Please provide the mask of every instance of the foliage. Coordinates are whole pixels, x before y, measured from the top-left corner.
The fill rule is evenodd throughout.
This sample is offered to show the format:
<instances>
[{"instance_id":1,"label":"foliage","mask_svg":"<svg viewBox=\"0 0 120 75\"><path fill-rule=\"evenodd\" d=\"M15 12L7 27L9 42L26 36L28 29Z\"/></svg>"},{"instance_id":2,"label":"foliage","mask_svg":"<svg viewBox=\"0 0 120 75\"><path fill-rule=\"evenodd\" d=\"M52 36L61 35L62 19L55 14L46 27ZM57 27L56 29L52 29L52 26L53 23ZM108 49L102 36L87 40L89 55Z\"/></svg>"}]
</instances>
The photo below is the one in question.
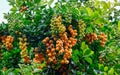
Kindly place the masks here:
<instances>
[{"instance_id":1,"label":"foliage","mask_svg":"<svg viewBox=\"0 0 120 75\"><path fill-rule=\"evenodd\" d=\"M56 2L54 6L51 6L54 0L48 0L50 1L44 0L8 0L9 3L12 7L9 13L4 14L4 15L8 22L7 24L4 23L0 24L0 74L5 75L40 75L38 74L47 75L119 75L120 69L120 45L119 41L120 27L119 10L114 7L119 6L120 6L120 3L115 0L114 3L113 3L109 1L89 0L70 0L68 1L64 0L60 0ZM11 37L15 38L14 39L11 43ZM12 48L10 45L14 46ZM9 49L8 46L9 46L11 47ZM114 16L111 15L114 14Z\"/></svg>"}]
</instances>

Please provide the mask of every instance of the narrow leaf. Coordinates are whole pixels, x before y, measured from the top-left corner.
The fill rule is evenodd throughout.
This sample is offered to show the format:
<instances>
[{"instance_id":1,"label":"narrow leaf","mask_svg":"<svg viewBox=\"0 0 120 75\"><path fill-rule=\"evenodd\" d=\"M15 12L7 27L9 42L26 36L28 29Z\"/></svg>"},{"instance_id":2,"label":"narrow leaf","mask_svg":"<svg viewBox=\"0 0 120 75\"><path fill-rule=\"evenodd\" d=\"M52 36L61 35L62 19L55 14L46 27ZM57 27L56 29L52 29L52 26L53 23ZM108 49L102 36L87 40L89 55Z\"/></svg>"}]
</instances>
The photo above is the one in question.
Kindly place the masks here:
<instances>
[{"instance_id":1,"label":"narrow leaf","mask_svg":"<svg viewBox=\"0 0 120 75\"><path fill-rule=\"evenodd\" d=\"M86 57L85 60L90 64L92 64L92 59L90 57Z\"/></svg>"},{"instance_id":2,"label":"narrow leaf","mask_svg":"<svg viewBox=\"0 0 120 75\"><path fill-rule=\"evenodd\" d=\"M120 21L118 21L118 29L120 32Z\"/></svg>"}]
</instances>

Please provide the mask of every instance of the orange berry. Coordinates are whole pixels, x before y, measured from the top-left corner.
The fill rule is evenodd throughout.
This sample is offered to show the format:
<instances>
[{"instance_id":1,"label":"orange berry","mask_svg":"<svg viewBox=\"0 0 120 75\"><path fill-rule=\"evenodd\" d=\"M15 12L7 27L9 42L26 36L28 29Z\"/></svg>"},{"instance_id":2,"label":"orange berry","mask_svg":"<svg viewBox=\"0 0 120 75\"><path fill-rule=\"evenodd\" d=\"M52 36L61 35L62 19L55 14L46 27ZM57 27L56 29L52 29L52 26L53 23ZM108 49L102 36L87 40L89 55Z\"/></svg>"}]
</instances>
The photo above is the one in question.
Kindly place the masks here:
<instances>
[{"instance_id":1,"label":"orange berry","mask_svg":"<svg viewBox=\"0 0 120 75\"><path fill-rule=\"evenodd\" d=\"M55 42L56 40L58 39L54 37L55 38L53 38Z\"/></svg>"},{"instance_id":2,"label":"orange berry","mask_svg":"<svg viewBox=\"0 0 120 75\"><path fill-rule=\"evenodd\" d=\"M44 67L40 66L39 65L38 69L42 69Z\"/></svg>"},{"instance_id":3,"label":"orange berry","mask_svg":"<svg viewBox=\"0 0 120 75\"><path fill-rule=\"evenodd\" d=\"M71 40L68 40L68 43L71 43Z\"/></svg>"},{"instance_id":4,"label":"orange berry","mask_svg":"<svg viewBox=\"0 0 120 75\"><path fill-rule=\"evenodd\" d=\"M71 48L74 46L70 45L68 46Z\"/></svg>"},{"instance_id":5,"label":"orange berry","mask_svg":"<svg viewBox=\"0 0 120 75\"><path fill-rule=\"evenodd\" d=\"M68 46L64 46L65 49L68 49Z\"/></svg>"},{"instance_id":6,"label":"orange berry","mask_svg":"<svg viewBox=\"0 0 120 75\"><path fill-rule=\"evenodd\" d=\"M52 58L48 58L48 59L51 63L53 60Z\"/></svg>"},{"instance_id":7,"label":"orange berry","mask_svg":"<svg viewBox=\"0 0 120 75\"><path fill-rule=\"evenodd\" d=\"M49 58L51 56L53 55L50 53L48 53Z\"/></svg>"},{"instance_id":8,"label":"orange berry","mask_svg":"<svg viewBox=\"0 0 120 75\"><path fill-rule=\"evenodd\" d=\"M61 56L63 54L63 50L60 50L59 53Z\"/></svg>"},{"instance_id":9,"label":"orange berry","mask_svg":"<svg viewBox=\"0 0 120 75\"><path fill-rule=\"evenodd\" d=\"M69 64L69 61L67 60L65 60L65 64Z\"/></svg>"},{"instance_id":10,"label":"orange berry","mask_svg":"<svg viewBox=\"0 0 120 75\"><path fill-rule=\"evenodd\" d=\"M52 44L54 42L51 40L49 40L49 43Z\"/></svg>"},{"instance_id":11,"label":"orange berry","mask_svg":"<svg viewBox=\"0 0 120 75\"><path fill-rule=\"evenodd\" d=\"M57 61L55 60L52 62L55 64L57 64Z\"/></svg>"},{"instance_id":12,"label":"orange berry","mask_svg":"<svg viewBox=\"0 0 120 75\"><path fill-rule=\"evenodd\" d=\"M54 52L55 50L55 48L53 48L52 47L51 52Z\"/></svg>"},{"instance_id":13,"label":"orange berry","mask_svg":"<svg viewBox=\"0 0 120 75\"><path fill-rule=\"evenodd\" d=\"M65 64L65 61L63 60L62 59L61 64Z\"/></svg>"},{"instance_id":14,"label":"orange berry","mask_svg":"<svg viewBox=\"0 0 120 75\"><path fill-rule=\"evenodd\" d=\"M39 58L39 56L37 52L35 55L35 58Z\"/></svg>"},{"instance_id":15,"label":"orange berry","mask_svg":"<svg viewBox=\"0 0 120 75\"><path fill-rule=\"evenodd\" d=\"M51 50L46 50L47 53L51 52L49 51Z\"/></svg>"},{"instance_id":16,"label":"orange berry","mask_svg":"<svg viewBox=\"0 0 120 75\"><path fill-rule=\"evenodd\" d=\"M47 37L41 42L46 43L49 41L49 37Z\"/></svg>"},{"instance_id":17,"label":"orange berry","mask_svg":"<svg viewBox=\"0 0 120 75\"><path fill-rule=\"evenodd\" d=\"M46 43L47 48L50 44L48 43Z\"/></svg>"},{"instance_id":18,"label":"orange berry","mask_svg":"<svg viewBox=\"0 0 120 75\"><path fill-rule=\"evenodd\" d=\"M56 50L59 50L59 47L56 47Z\"/></svg>"},{"instance_id":19,"label":"orange berry","mask_svg":"<svg viewBox=\"0 0 120 75\"><path fill-rule=\"evenodd\" d=\"M54 56L52 56L53 61L55 59L57 58Z\"/></svg>"},{"instance_id":20,"label":"orange berry","mask_svg":"<svg viewBox=\"0 0 120 75\"><path fill-rule=\"evenodd\" d=\"M52 55L55 56L56 54L56 52L53 52Z\"/></svg>"}]
</instances>

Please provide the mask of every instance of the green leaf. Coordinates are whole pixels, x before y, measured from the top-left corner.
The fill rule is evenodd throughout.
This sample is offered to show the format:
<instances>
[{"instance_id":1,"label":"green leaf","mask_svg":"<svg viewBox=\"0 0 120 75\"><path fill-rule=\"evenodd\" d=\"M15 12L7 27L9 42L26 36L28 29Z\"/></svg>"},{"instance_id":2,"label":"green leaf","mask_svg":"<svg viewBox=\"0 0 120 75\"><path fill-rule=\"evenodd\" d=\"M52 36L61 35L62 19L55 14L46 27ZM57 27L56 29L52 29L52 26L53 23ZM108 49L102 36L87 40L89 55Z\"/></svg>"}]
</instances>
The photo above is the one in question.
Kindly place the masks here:
<instances>
[{"instance_id":1,"label":"green leaf","mask_svg":"<svg viewBox=\"0 0 120 75\"><path fill-rule=\"evenodd\" d=\"M79 56L78 58L79 52L78 50L73 50L73 54L72 58L75 63L79 62Z\"/></svg>"},{"instance_id":2,"label":"green leaf","mask_svg":"<svg viewBox=\"0 0 120 75\"><path fill-rule=\"evenodd\" d=\"M79 55L79 51L76 49L77 50L73 50L73 54L75 55Z\"/></svg>"},{"instance_id":3,"label":"green leaf","mask_svg":"<svg viewBox=\"0 0 120 75\"><path fill-rule=\"evenodd\" d=\"M104 68L104 71L108 71L108 67L106 65Z\"/></svg>"},{"instance_id":4,"label":"green leaf","mask_svg":"<svg viewBox=\"0 0 120 75\"><path fill-rule=\"evenodd\" d=\"M92 33L93 31L92 27L90 25L88 28L87 26L86 32L88 33Z\"/></svg>"},{"instance_id":5,"label":"green leaf","mask_svg":"<svg viewBox=\"0 0 120 75\"><path fill-rule=\"evenodd\" d=\"M79 61L79 60L78 56L74 55L75 56L72 56L73 61L76 63L80 62Z\"/></svg>"},{"instance_id":6,"label":"green leaf","mask_svg":"<svg viewBox=\"0 0 120 75\"><path fill-rule=\"evenodd\" d=\"M103 18L99 18L94 21L95 23L96 24L100 24L104 22L104 19Z\"/></svg>"},{"instance_id":7,"label":"green leaf","mask_svg":"<svg viewBox=\"0 0 120 75\"><path fill-rule=\"evenodd\" d=\"M87 7L86 9L89 15L89 16L93 15L93 12L91 8Z\"/></svg>"},{"instance_id":8,"label":"green leaf","mask_svg":"<svg viewBox=\"0 0 120 75\"><path fill-rule=\"evenodd\" d=\"M117 71L116 73L115 71L115 75L118 75Z\"/></svg>"},{"instance_id":9,"label":"green leaf","mask_svg":"<svg viewBox=\"0 0 120 75\"><path fill-rule=\"evenodd\" d=\"M99 64L99 69L102 71L104 71L104 65L103 64Z\"/></svg>"},{"instance_id":10,"label":"green leaf","mask_svg":"<svg viewBox=\"0 0 120 75\"><path fill-rule=\"evenodd\" d=\"M112 68L108 71L108 75L114 75L114 69Z\"/></svg>"},{"instance_id":11,"label":"green leaf","mask_svg":"<svg viewBox=\"0 0 120 75\"><path fill-rule=\"evenodd\" d=\"M82 15L88 15L88 14L87 10L83 7L81 7L80 12Z\"/></svg>"},{"instance_id":12,"label":"green leaf","mask_svg":"<svg viewBox=\"0 0 120 75\"><path fill-rule=\"evenodd\" d=\"M86 57L85 60L90 64L92 64L92 59L90 57Z\"/></svg>"},{"instance_id":13,"label":"green leaf","mask_svg":"<svg viewBox=\"0 0 120 75\"><path fill-rule=\"evenodd\" d=\"M109 75L105 72L103 72L103 75Z\"/></svg>"},{"instance_id":14,"label":"green leaf","mask_svg":"<svg viewBox=\"0 0 120 75\"><path fill-rule=\"evenodd\" d=\"M94 5L95 7L99 7L99 3L100 5L99 1L96 0Z\"/></svg>"},{"instance_id":15,"label":"green leaf","mask_svg":"<svg viewBox=\"0 0 120 75\"><path fill-rule=\"evenodd\" d=\"M16 7L12 7L11 10L12 11L16 11L18 9Z\"/></svg>"},{"instance_id":16,"label":"green leaf","mask_svg":"<svg viewBox=\"0 0 120 75\"><path fill-rule=\"evenodd\" d=\"M89 49L85 50L85 51L84 55L88 55L92 52L90 51L92 50Z\"/></svg>"},{"instance_id":17,"label":"green leaf","mask_svg":"<svg viewBox=\"0 0 120 75\"><path fill-rule=\"evenodd\" d=\"M85 51L83 55L83 57L88 57L94 54L94 51L92 51L89 49L85 50Z\"/></svg>"},{"instance_id":18,"label":"green leaf","mask_svg":"<svg viewBox=\"0 0 120 75\"><path fill-rule=\"evenodd\" d=\"M4 75L4 72L1 70L0 69L0 74L3 75Z\"/></svg>"},{"instance_id":19,"label":"green leaf","mask_svg":"<svg viewBox=\"0 0 120 75\"><path fill-rule=\"evenodd\" d=\"M44 62L40 64L40 66L45 67L46 65L46 63Z\"/></svg>"},{"instance_id":20,"label":"green leaf","mask_svg":"<svg viewBox=\"0 0 120 75\"><path fill-rule=\"evenodd\" d=\"M41 0L40 3L41 6L43 6L47 4L47 0Z\"/></svg>"},{"instance_id":21,"label":"green leaf","mask_svg":"<svg viewBox=\"0 0 120 75\"><path fill-rule=\"evenodd\" d=\"M102 5L103 9L106 11L108 7L106 2L104 1L103 0Z\"/></svg>"},{"instance_id":22,"label":"green leaf","mask_svg":"<svg viewBox=\"0 0 120 75\"><path fill-rule=\"evenodd\" d=\"M53 2L54 0L50 0L48 3L49 7Z\"/></svg>"},{"instance_id":23,"label":"green leaf","mask_svg":"<svg viewBox=\"0 0 120 75\"><path fill-rule=\"evenodd\" d=\"M34 0L36 4L37 3L38 3L42 0Z\"/></svg>"},{"instance_id":24,"label":"green leaf","mask_svg":"<svg viewBox=\"0 0 120 75\"><path fill-rule=\"evenodd\" d=\"M108 7L109 8L110 8L111 2L110 1L107 3Z\"/></svg>"},{"instance_id":25,"label":"green leaf","mask_svg":"<svg viewBox=\"0 0 120 75\"><path fill-rule=\"evenodd\" d=\"M9 72L8 75L15 75L15 73L13 72Z\"/></svg>"},{"instance_id":26,"label":"green leaf","mask_svg":"<svg viewBox=\"0 0 120 75\"><path fill-rule=\"evenodd\" d=\"M88 49L88 46L84 43L86 42L82 42L81 48L82 50L87 49Z\"/></svg>"},{"instance_id":27,"label":"green leaf","mask_svg":"<svg viewBox=\"0 0 120 75\"><path fill-rule=\"evenodd\" d=\"M38 73L42 71L41 70L36 68L34 69L34 73Z\"/></svg>"},{"instance_id":28,"label":"green leaf","mask_svg":"<svg viewBox=\"0 0 120 75\"><path fill-rule=\"evenodd\" d=\"M118 29L120 32L120 21L118 21Z\"/></svg>"}]
</instances>

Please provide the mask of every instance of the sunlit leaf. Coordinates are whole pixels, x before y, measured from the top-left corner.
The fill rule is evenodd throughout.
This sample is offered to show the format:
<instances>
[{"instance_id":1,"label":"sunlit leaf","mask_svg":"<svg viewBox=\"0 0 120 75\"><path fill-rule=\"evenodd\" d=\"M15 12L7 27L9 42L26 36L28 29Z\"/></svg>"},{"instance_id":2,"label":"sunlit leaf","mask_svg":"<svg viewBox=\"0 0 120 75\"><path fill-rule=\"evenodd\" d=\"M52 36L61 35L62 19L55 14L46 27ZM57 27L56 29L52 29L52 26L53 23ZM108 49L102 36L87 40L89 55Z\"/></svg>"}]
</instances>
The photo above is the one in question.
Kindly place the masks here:
<instances>
[{"instance_id":1,"label":"sunlit leaf","mask_svg":"<svg viewBox=\"0 0 120 75\"><path fill-rule=\"evenodd\" d=\"M90 57L86 57L85 60L90 64L92 64L92 59Z\"/></svg>"},{"instance_id":2,"label":"sunlit leaf","mask_svg":"<svg viewBox=\"0 0 120 75\"><path fill-rule=\"evenodd\" d=\"M109 72L108 70L108 75L114 75L114 69L112 68L110 68Z\"/></svg>"},{"instance_id":3,"label":"sunlit leaf","mask_svg":"<svg viewBox=\"0 0 120 75\"><path fill-rule=\"evenodd\" d=\"M94 14L91 8L88 7L86 8L88 13L90 16Z\"/></svg>"},{"instance_id":4,"label":"sunlit leaf","mask_svg":"<svg viewBox=\"0 0 120 75\"><path fill-rule=\"evenodd\" d=\"M49 7L53 2L54 0L50 0L48 3Z\"/></svg>"},{"instance_id":5,"label":"sunlit leaf","mask_svg":"<svg viewBox=\"0 0 120 75\"><path fill-rule=\"evenodd\" d=\"M118 29L120 32L120 21L118 21Z\"/></svg>"}]
</instances>

